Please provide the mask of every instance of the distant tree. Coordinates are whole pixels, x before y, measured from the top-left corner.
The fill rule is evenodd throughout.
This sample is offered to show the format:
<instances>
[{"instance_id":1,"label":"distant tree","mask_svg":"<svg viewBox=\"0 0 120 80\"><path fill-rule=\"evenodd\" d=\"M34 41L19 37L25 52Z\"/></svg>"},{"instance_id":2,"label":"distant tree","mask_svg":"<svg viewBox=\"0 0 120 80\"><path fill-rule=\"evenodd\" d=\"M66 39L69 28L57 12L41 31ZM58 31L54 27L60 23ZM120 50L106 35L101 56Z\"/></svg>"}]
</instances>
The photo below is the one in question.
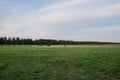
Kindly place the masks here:
<instances>
[{"instance_id":1,"label":"distant tree","mask_svg":"<svg viewBox=\"0 0 120 80\"><path fill-rule=\"evenodd\" d=\"M7 40L7 44L12 45L12 38L10 36Z\"/></svg>"},{"instance_id":2,"label":"distant tree","mask_svg":"<svg viewBox=\"0 0 120 80\"><path fill-rule=\"evenodd\" d=\"M33 40L29 38L23 39L25 38L13 37L14 38L10 37L6 38L8 37L0 37L0 45L45 45L49 46L54 45L64 45L65 48L67 44L68 45L82 45L80 44L84 45L88 44L86 45L93 45L102 44L100 45L107 44L120 44L120 43L105 42L100 42L86 41L73 41L63 40L59 40L45 39L39 39Z\"/></svg>"}]
</instances>

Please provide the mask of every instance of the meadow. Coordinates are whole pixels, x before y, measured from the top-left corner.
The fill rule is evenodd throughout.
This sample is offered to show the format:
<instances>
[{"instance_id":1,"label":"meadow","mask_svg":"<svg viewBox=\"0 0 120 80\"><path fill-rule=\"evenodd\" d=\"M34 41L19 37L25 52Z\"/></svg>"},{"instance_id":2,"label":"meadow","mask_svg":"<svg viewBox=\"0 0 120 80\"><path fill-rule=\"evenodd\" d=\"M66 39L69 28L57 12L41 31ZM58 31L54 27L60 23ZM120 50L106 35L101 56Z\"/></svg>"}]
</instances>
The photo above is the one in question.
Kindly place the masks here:
<instances>
[{"instance_id":1,"label":"meadow","mask_svg":"<svg viewBox=\"0 0 120 80\"><path fill-rule=\"evenodd\" d=\"M67 46L65 47L61 45L62 46L31 46L33 45L25 46L14 46L10 45L12 46L0 46L0 80L120 80L120 46L114 45L87 45L75 46L77 45L71 46Z\"/></svg>"}]
</instances>

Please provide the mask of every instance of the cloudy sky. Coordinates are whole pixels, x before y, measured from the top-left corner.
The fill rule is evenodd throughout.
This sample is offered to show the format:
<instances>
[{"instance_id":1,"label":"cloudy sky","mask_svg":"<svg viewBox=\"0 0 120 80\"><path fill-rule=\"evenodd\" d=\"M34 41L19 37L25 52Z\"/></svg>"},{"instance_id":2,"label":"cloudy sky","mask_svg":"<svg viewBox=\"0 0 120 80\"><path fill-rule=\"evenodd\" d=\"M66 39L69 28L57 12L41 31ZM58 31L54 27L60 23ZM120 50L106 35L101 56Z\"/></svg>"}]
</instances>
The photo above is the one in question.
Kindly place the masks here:
<instances>
[{"instance_id":1,"label":"cloudy sky","mask_svg":"<svg viewBox=\"0 0 120 80\"><path fill-rule=\"evenodd\" d=\"M74 40L85 41L107 41L120 42L120 0L0 0L0 36L15 37L19 37L37 39L41 38L54 39Z\"/></svg>"}]
</instances>

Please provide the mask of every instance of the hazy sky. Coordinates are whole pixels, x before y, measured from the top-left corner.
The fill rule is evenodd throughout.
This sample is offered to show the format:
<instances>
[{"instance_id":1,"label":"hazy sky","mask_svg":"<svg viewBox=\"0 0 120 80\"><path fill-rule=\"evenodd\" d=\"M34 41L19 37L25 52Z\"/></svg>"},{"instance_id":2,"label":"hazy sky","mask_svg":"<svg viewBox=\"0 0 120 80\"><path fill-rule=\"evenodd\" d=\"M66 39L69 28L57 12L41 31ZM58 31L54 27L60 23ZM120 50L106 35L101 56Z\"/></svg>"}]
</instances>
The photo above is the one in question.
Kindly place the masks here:
<instances>
[{"instance_id":1,"label":"hazy sky","mask_svg":"<svg viewBox=\"0 0 120 80\"><path fill-rule=\"evenodd\" d=\"M120 42L120 0L0 0L0 36L15 37L21 37L25 38L26 37L36 39L42 38L59 39L69 40L90 41L109 41Z\"/></svg>"}]
</instances>

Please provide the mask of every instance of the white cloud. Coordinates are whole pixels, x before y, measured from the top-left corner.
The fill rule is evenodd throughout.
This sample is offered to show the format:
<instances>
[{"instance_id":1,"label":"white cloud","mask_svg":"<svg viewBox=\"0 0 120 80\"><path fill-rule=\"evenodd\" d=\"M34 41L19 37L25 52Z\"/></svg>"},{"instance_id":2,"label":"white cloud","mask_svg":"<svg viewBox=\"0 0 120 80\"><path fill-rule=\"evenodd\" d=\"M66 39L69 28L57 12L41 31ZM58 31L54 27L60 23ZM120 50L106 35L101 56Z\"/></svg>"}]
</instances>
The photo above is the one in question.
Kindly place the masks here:
<instances>
[{"instance_id":1,"label":"white cloud","mask_svg":"<svg viewBox=\"0 0 120 80\"><path fill-rule=\"evenodd\" d=\"M68 8L68 7L76 5L87 1L83 0L70 0L68 1L67 1L60 3L53 4L49 6L43 8L39 10L40 12L43 11L51 10L62 9Z\"/></svg>"},{"instance_id":2,"label":"white cloud","mask_svg":"<svg viewBox=\"0 0 120 80\"><path fill-rule=\"evenodd\" d=\"M99 17L112 16L116 15L114 16L119 15L120 15L120 2L118 2L118 3L104 7L102 7L95 12L95 15Z\"/></svg>"},{"instance_id":3,"label":"white cloud","mask_svg":"<svg viewBox=\"0 0 120 80\"><path fill-rule=\"evenodd\" d=\"M60 26L58 25L66 23L71 24L68 22L80 20L85 20L89 19L98 18L98 19L102 17L102 18L107 17L113 16L120 15L120 2L117 3L112 5L102 7L100 6L99 8L95 9L89 9L85 8L81 9L75 9L75 10L70 7L81 7L81 3L83 4L88 3L87 5L89 4L88 1L89 0L69 0L61 3L57 3L49 6L43 7L44 8L38 10L34 12L29 13L19 14L19 11L15 10L13 10L13 12L14 14L2 23L2 27L4 28L0 28L0 33L1 31L2 35L6 35L11 36L11 35L15 36L19 35L24 37L25 36L31 37L34 38L50 38L54 37L55 39L55 35L54 32L59 29L67 26L63 25L65 26ZM94 3L94 0L90 0L89 1L93 1Z\"/></svg>"},{"instance_id":4,"label":"white cloud","mask_svg":"<svg viewBox=\"0 0 120 80\"><path fill-rule=\"evenodd\" d=\"M104 28L101 27L97 28L98 27L94 28L96 27L92 28L89 28L85 29L85 28L80 30L76 30L74 33L74 31L70 33L65 36L63 36L63 37L59 35L58 39L59 38L62 39L66 39L70 40L74 39L75 40L90 41L110 41L119 42L120 40L120 36L116 35L119 34L120 30L119 24L118 26L104 26Z\"/></svg>"}]
</instances>

